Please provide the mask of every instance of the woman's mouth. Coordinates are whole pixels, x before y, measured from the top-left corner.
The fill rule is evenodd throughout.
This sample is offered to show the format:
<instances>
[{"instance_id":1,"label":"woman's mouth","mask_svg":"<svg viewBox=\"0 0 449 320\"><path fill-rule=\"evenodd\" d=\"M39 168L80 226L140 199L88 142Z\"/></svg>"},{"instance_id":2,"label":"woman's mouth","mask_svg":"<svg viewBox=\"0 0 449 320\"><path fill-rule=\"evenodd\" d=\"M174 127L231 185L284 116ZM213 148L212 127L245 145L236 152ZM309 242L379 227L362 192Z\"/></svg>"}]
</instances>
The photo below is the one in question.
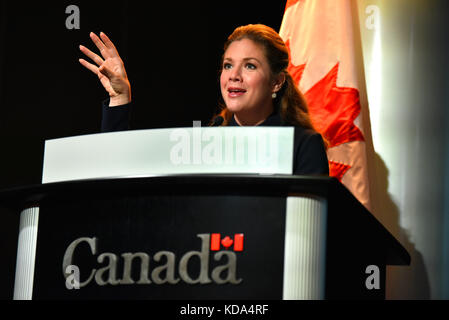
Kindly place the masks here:
<instances>
[{"instance_id":1,"label":"woman's mouth","mask_svg":"<svg viewBox=\"0 0 449 320\"><path fill-rule=\"evenodd\" d=\"M243 95L246 91L245 89L236 87L229 87L228 90L228 96L232 98L234 97L238 97Z\"/></svg>"}]
</instances>

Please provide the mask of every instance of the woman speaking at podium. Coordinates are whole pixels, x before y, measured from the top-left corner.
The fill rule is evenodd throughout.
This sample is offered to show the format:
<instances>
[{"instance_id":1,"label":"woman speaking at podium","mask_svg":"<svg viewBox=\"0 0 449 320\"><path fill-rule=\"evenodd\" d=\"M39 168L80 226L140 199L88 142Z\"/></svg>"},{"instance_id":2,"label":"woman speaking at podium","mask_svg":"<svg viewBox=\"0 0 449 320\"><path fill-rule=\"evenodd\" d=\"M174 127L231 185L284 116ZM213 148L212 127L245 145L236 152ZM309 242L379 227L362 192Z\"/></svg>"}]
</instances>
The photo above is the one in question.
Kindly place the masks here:
<instances>
[{"instance_id":1,"label":"woman speaking at podium","mask_svg":"<svg viewBox=\"0 0 449 320\"><path fill-rule=\"evenodd\" d=\"M288 49L279 34L268 26L259 24L237 27L228 38L224 46L220 79L221 94L224 102L220 114L213 118L211 125L216 126L291 126L295 127L293 175L329 175L329 170L324 141L320 134L315 131L310 121L306 102L287 70L289 60ZM83 46L79 49L94 62L78 59L82 65L97 75L102 85L109 94L109 98L103 104L102 132L127 130L131 101L131 88L123 62L111 40L103 32L98 36L91 32L90 37L100 52L100 56Z\"/></svg>"}]
</instances>

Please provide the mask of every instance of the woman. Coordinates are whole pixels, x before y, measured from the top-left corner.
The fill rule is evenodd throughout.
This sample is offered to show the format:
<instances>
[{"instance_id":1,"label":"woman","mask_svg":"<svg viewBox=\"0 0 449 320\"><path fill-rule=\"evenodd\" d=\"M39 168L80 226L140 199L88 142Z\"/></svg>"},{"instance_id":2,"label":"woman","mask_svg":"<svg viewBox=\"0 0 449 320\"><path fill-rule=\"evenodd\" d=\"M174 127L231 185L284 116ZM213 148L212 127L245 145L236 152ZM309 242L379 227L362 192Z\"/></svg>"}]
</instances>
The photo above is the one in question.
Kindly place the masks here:
<instances>
[{"instance_id":1,"label":"woman","mask_svg":"<svg viewBox=\"0 0 449 320\"><path fill-rule=\"evenodd\" d=\"M328 175L329 171L325 147L322 137L314 130L309 117L306 103L287 70L289 59L287 47L277 32L267 26L259 24L237 27L229 37L224 46L220 84L223 101L221 113L214 119L213 123L228 126L295 126L293 173L297 175ZM104 33L100 33L100 37L91 32L90 37L101 53L101 57L83 46L79 49L96 64L90 63L83 59L79 60L82 65L96 74L110 97L103 105L102 131L127 130L131 98L131 87L122 61L114 45Z\"/></svg>"}]
</instances>

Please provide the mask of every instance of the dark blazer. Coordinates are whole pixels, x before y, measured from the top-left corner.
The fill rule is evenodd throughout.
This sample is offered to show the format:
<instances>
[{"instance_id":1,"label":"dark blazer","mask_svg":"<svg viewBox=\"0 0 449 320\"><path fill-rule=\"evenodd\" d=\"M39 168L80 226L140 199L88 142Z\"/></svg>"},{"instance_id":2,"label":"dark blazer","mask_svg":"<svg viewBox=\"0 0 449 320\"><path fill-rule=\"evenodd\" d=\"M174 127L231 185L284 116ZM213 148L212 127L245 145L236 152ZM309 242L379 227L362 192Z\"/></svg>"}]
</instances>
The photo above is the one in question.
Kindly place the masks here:
<instances>
[{"instance_id":1,"label":"dark blazer","mask_svg":"<svg viewBox=\"0 0 449 320\"><path fill-rule=\"evenodd\" d=\"M293 175L329 175L329 168L327 155L321 135L309 129L297 126L294 126ZM110 100L104 100L103 105L101 132L121 131L130 129L129 122L131 106L127 105L112 107L108 106ZM274 113L264 121L260 126L289 126L283 122L279 113ZM239 126L233 117L228 126Z\"/></svg>"}]
</instances>

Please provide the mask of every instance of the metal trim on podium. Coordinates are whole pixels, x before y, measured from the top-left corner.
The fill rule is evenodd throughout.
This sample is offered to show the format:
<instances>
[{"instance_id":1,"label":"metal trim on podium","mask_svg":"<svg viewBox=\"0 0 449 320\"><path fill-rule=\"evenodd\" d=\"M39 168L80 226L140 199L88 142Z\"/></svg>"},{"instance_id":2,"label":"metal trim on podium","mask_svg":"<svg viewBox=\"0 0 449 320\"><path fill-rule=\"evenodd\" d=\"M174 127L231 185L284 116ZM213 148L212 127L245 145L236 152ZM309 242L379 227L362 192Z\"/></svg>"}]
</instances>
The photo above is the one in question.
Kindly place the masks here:
<instances>
[{"instance_id":1,"label":"metal trim on podium","mask_svg":"<svg viewBox=\"0 0 449 320\"><path fill-rule=\"evenodd\" d=\"M283 299L288 300L300 300L309 299L316 300L325 298L325 275L326 255L326 231L327 202L324 198L307 196L288 196L287 201L284 264Z\"/></svg>"}]
</instances>

